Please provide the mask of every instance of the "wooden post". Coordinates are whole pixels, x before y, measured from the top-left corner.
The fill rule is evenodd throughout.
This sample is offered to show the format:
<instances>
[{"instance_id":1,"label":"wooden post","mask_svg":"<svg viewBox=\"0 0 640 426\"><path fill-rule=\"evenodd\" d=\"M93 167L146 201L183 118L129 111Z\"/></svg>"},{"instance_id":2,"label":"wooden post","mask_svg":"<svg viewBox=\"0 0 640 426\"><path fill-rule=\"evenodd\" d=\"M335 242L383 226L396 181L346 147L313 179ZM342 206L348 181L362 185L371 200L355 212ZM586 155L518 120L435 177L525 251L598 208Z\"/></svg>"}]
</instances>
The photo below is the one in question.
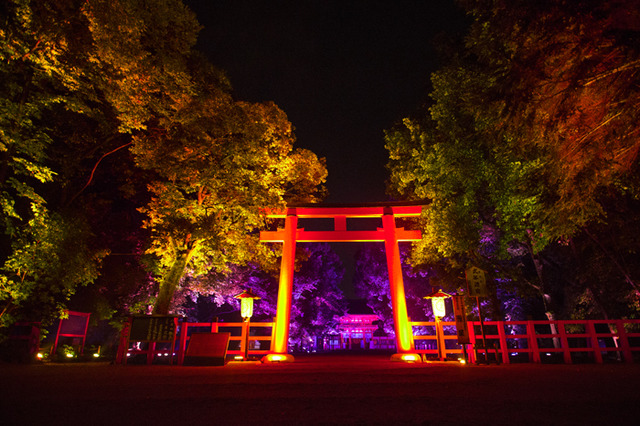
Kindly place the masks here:
<instances>
[{"instance_id":1,"label":"wooden post","mask_svg":"<svg viewBox=\"0 0 640 426\"><path fill-rule=\"evenodd\" d=\"M287 217L285 219L284 238L283 245L277 304L277 313L274 327L275 331L273 352L277 354L286 354L288 350L289 327L291 306L296 244L296 234L298 219L295 209L289 209Z\"/></svg>"},{"instance_id":2,"label":"wooden post","mask_svg":"<svg viewBox=\"0 0 640 426\"><path fill-rule=\"evenodd\" d=\"M383 228L385 239L385 245L392 303L397 349L398 353L405 353L414 350L413 333L408 318L405 295L398 241L396 234L396 230L395 219L392 211L389 208L382 217Z\"/></svg>"},{"instance_id":3,"label":"wooden post","mask_svg":"<svg viewBox=\"0 0 640 426\"><path fill-rule=\"evenodd\" d=\"M183 320L180 330L179 341L177 359L177 365L183 365L187 342L188 333L188 329L189 323Z\"/></svg>"},{"instance_id":4,"label":"wooden post","mask_svg":"<svg viewBox=\"0 0 640 426\"><path fill-rule=\"evenodd\" d=\"M499 335L500 349L502 357L502 361L505 365L510 363L509 351L506 338L505 327L504 321L497 321L498 333ZM498 356L496 352L496 361Z\"/></svg>"},{"instance_id":5,"label":"wooden post","mask_svg":"<svg viewBox=\"0 0 640 426\"><path fill-rule=\"evenodd\" d=\"M470 343L471 347L469 352L468 350L469 360L469 362L474 364L477 363L477 353L475 347L476 349L476 339L475 326L473 322L472 321L468 321L468 326Z\"/></svg>"},{"instance_id":6,"label":"wooden post","mask_svg":"<svg viewBox=\"0 0 640 426\"><path fill-rule=\"evenodd\" d=\"M124 325L121 331L119 340L119 344L116 357L116 364L121 364L126 365L129 342L129 338L131 327L132 318L128 318Z\"/></svg>"},{"instance_id":7,"label":"wooden post","mask_svg":"<svg viewBox=\"0 0 640 426\"><path fill-rule=\"evenodd\" d=\"M438 352L438 357L439 361L444 361L446 357L446 352L444 340L442 321L436 315L435 319L436 329L436 337Z\"/></svg>"},{"instance_id":8,"label":"wooden post","mask_svg":"<svg viewBox=\"0 0 640 426\"><path fill-rule=\"evenodd\" d=\"M572 360L570 348L565 328L565 325L562 321L557 324L559 325L558 329L560 336L561 345L562 345L564 363L568 364L572 364Z\"/></svg>"},{"instance_id":9,"label":"wooden post","mask_svg":"<svg viewBox=\"0 0 640 426\"><path fill-rule=\"evenodd\" d=\"M624 322L621 320L617 320L616 323L617 334L620 342L620 346L626 363L633 363L633 357L626 332L624 328Z\"/></svg>"},{"instance_id":10,"label":"wooden post","mask_svg":"<svg viewBox=\"0 0 640 426\"><path fill-rule=\"evenodd\" d=\"M150 341L148 342L147 355L147 365L151 365L155 356L156 341Z\"/></svg>"},{"instance_id":11,"label":"wooden post","mask_svg":"<svg viewBox=\"0 0 640 426\"><path fill-rule=\"evenodd\" d=\"M174 317L174 331L170 346L170 351L169 356L170 354L170 365L173 365L174 359L174 353L176 341L176 333L178 325L178 317Z\"/></svg>"},{"instance_id":12,"label":"wooden post","mask_svg":"<svg viewBox=\"0 0 640 426\"><path fill-rule=\"evenodd\" d=\"M591 321L586 321L586 328L588 332L590 337L590 341L593 352L594 359L597 363L602 364L603 362L602 353L600 349L594 323Z\"/></svg>"},{"instance_id":13,"label":"wooden post","mask_svg":"<svg viewBox=\"0 0 640 426\"><path fill-rule=\"evenodd\" d=\"M527 323L527 330L528 342L530 350L530 355L534 363L541 363L540 353L535 328L533 321L529 320Z\"/></svg>"},{"instance_id":14,"label":"wooden post","mask_svg":"<svg viewBox=\"0 0 640 426\"><path fill-rule=\"evenodd\" d=\"M482 318L481 303L479 302L479 298L480 297L476 296L476 299L479 319L482 337L483 345L485 356L485 361L488 365L489 362L487 345L486 336L483 317Z\"/></svg>"},{"instance_id":15,"label":"wooden post","mask_svg":"<svg viewBox=\"0 0 640 426\"><path fill-rule=\"evenodd\" d=\"M243 344L242 342L243 348L243 358L245 361L248 360L249 341L250 331L250 319L251 318L247 317L244 322L243 333Z\"/></svg>"}]
</instances>

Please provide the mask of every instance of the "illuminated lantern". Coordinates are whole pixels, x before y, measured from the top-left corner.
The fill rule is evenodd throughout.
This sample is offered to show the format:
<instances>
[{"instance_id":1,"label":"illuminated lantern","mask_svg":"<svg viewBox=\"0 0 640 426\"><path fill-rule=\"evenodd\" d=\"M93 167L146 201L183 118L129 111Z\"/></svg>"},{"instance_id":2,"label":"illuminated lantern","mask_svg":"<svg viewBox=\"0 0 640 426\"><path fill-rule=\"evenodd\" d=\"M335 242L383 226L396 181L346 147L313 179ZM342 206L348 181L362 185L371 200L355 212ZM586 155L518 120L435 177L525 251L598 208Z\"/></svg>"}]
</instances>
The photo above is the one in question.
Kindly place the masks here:
<instances>
[{"instance_id":1,"label":"illuminated lantern","mask_svg":"<svg viewBox=\"0 0 640 426\"><path fill-rule=\"evenodd\" d=\"M436 332L438 351L438 359L442 361L446 360L444 334L442 327L442 319L446 314L445 303L445 299L453 296L444 292L440 289L436 290L429 295L424 297L426 299L431 299L433 312L436 324Z\"/></svg>"},{"instance_id":2,"label":"illuminated lantern","mask_svg":"<svg viewBox=\"0 0 640 426\"><path fill-rule=\"evenodd\" d=\"M433 312L436 319L444 317L446 314L445 303L445 299L451 297L451 295L442 291L440 288L429 295L424 297L426 299L431 299Z\"/></svg>"},{"instance_id":3,"label":"illuminated lantern","mask_svg":"<svg viewBox=\"0 0 640 426\"><path fill-rule=\"evenodd\" d=\"M260 297L256 295L249 290L246 290L239 294L233 297L240 299L241 303L241 315L244 320L245 324L244 331L245 336L244 347L244 355L243 359L248 361L249 332L250 328L249 324L251 318L253 314L253 305L255 299L260 299Z\"/></svg>"},{"instance_id":4,"label":"illuminated lantern","mask_svg":"<svg viewBox=\"0 0 640 426\"><path fill-rule=\"evenodd\" d=\"M233 297L240 299L241 303L241 314L242 318L246 320L252 317L253 313L253 305L255 299L260 299L260 297L256 295L249 290L246 290L239 294Z\"/></svg>"},{"instance_id":5,"label":"illuminated lantern","mask_svg":"<svg viewBox=\"0 0 640 426\"><path fill-rule=\"evenodd\" d=\"M445 307L444 298L437 297L439 298L434 298L430 301L432 301L432 307L434 315L438 317L443 317L446 315L446 311Z\"/></svg>"}]
</instances>

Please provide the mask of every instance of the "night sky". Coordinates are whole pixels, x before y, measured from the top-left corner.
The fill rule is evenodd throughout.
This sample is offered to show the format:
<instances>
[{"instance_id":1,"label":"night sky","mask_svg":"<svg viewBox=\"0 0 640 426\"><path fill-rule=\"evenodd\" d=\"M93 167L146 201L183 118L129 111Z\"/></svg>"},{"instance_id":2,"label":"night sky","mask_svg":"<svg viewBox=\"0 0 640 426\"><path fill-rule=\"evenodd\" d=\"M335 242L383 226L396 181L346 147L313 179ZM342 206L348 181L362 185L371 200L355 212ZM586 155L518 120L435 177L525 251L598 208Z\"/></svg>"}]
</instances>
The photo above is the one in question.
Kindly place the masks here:
<instances>
[{"instance_id":1,"label":"night sky","mask_svg":"<svg viewBox=\"0 0 640 426\"><path fill-rule=\"evenodd\" d=\"M194 11L203 26L197 48L204 52L214 65L226 71L231 81L236 99L255 102L272 101L285 111L296 130L297 146L309 149L327 160L329 203L356 203L388 200L385 191L387 152L384 148L383 130L389 128L401 118L411 114L426 101L430 86L430 73L438 67L433 41L434 35L444 32L461 31L465 17L450 0L378 1L321 0L309 1L186 0L186 4Z\"/></svg>"}]
</instances>

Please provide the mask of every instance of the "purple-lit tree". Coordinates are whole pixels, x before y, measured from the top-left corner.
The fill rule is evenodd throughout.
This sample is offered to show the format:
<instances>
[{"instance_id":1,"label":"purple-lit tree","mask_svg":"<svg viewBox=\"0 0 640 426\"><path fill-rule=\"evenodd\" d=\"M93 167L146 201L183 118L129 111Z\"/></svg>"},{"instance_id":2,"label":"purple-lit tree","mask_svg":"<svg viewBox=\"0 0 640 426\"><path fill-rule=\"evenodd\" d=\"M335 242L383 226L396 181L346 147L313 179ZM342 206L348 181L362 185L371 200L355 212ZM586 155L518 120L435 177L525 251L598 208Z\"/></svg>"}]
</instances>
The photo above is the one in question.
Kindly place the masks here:
<instances>
[{"instance_id":1,"label":"purple-lit tree","mask_svg":"<svg viewBox=\"0 0 640 426\"><path fill-rule=\"evenodd\" d=\"M384 323L384 330L390 333L394 330L387 261L384 244L380 243L363 243L361 248L356 255L355 269L353 280L354 288L358 297L366 299L367 304ZM401 253L403 277L407 307L409 317L415 320L423 320L425 316L431 309L430 305L423 300L424 296L431 292L435 275L433 271L427 270L414 270L407 263L408 246L401 245Z\"/></svg>"},{"instance_id":2,"label":"purple-lit tree","mask_svg":"<svg viewBox=\"0 0 640 426\"><path fill-rule=\"evenodd\" d=\"M342 292L338 287L344 274L344 268L338 255L332 251L329 244L299 244L298 249L297 269L294 276L290 332L290 343L300 348L314 346L317 339L337 328L337 318L345 314L346 304ZM225 315L239 321L239 305L234 296L248 288L261 298L254 305L254 318L258 321L271 321L276 313L278 289L277 272L264 270L257 263L250 263L244 266L230 265L226 273L214 272L197 276L188 274L184 277L174 299L172 311L183 315L191 321L209 322L218 317Z\"/></svg>"},{"instance_id":3,"label":"purple-lit tree","mask_svg":"<svg viewBox=\"0 0 640 426\"><path fill-rule=\"evenodd\" d=\"M236 319L240 321L238 300L233 297L248 288L261 299L254 304L254 318L259 321L271 321L276 312L277 292L277 278L271 273L264 270L256 263L249 263L245 265L229 265L228 272L222 273L213 271L203 275L196 276L189 274L185 275L173 301L172 310L185 316L189 321L206 322L214 321L218 317L234 313L238 314Z\"/></svg>"},{"instance_id":4,"label":"purple-lit tree","mask_svg":"<svg viewBox=\"0 0 640 426\"><path fill-rule=\"evenodd\" d=\"M344 315L346 311L346 302L343 294L338 285L342 280L344 273L344 267L339 257L327 243L300 244L300 249L307 251L308 259L301 263L299 270L294 275L292 301L290 339L290 344L300 348L313 347L323 335L336 330L338 318Z\"/></svg>"}]
</instances>

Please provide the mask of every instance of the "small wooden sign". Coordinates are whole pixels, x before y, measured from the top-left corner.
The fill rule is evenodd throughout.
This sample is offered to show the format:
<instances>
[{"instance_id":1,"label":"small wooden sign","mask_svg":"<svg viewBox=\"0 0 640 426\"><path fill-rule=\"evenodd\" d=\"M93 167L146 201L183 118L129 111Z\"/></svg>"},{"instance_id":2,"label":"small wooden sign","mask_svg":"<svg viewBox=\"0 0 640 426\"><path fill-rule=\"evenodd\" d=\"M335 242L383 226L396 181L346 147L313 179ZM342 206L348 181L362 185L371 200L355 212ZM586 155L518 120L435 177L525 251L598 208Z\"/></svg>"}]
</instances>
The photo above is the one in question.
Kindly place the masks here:
<instances>
[{"instance_id":1,"label":"small wooden sign","mask_svg":"<svg viewBox=\"0 0 640 426\"><path fill-rule=\"evenodd\" d=\"M464 299L462 295L454 295L452 297L454 312L457 334L457 340L459 344L469 344L470 342L469 332L468 325L466 318L466 314L465 310Z\"/></svg>"},{"instance_id":2,"label":"small wooden sign","mask_svg":"<svg viewBox=\"0 0 640 426\"><path fill-rule=\"evenodd\" d=\"M471 297L488 297L488 291L486 285L485 271L477 267L473 266L465 271L466 275L466 279L468 287L468 295Z\"/></svg>"},{"instance_id":3,"label":"small wooden sign","mask_svg":"<svg viewBox=\"0 0 640 426\"><path fill-rule=\"evenodd\" d=\"M226 355L230 338L230 332L219 332L217 333L193 333L190 338L184 361L184 365L205 365L224 366Z\"/></svg>"}]
</instances>

